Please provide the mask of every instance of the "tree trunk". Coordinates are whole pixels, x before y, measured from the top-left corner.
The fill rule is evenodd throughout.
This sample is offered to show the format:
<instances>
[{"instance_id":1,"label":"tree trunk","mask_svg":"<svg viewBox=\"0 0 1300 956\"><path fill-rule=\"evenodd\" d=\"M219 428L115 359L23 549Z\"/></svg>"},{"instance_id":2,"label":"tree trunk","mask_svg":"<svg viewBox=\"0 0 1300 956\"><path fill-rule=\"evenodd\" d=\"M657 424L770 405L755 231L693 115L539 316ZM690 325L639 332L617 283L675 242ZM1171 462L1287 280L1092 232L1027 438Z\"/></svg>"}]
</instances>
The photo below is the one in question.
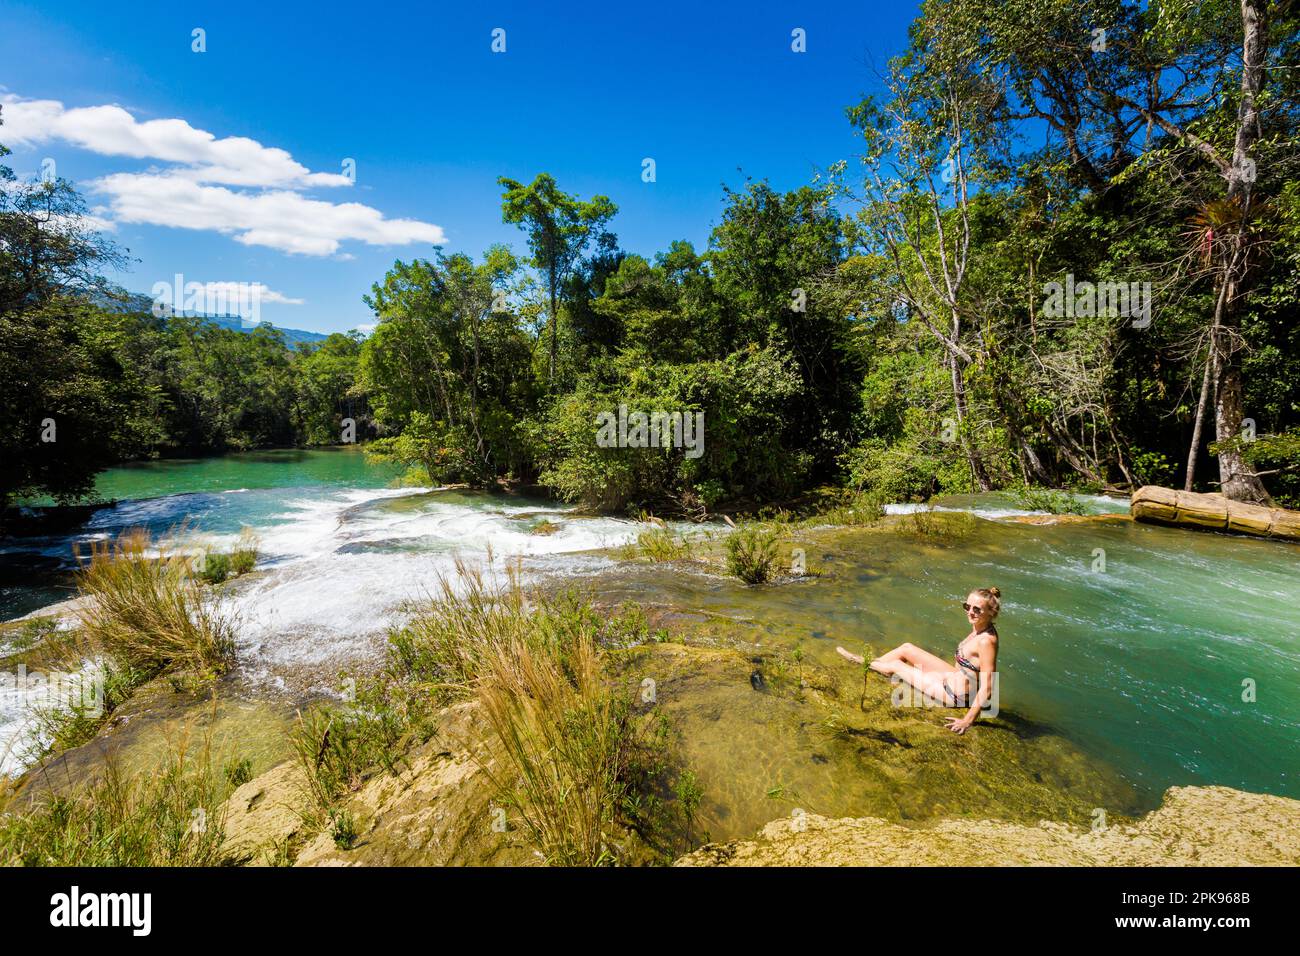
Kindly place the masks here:
<instances>
[{"instance_id":1,"label":"tree trunk","mask_svg":"<svg viewBox=\"0 0 1300 956\"><path fill-rule=\"evenodd\" d=\"M1197 460L1199 453L1204 420L1211 385L1218 377L1215 371L1216 355L1215 338L1217 334L1227 291L1226 283L1221 289L1216 301L1215 316L1210 335L1210 346L1207 351L1202 383L1194 422L1193 433L1188 455L1184 490L1191 492L1193 488Z\"/></svg>"},{"instance_id":2,"label":"tree trunk","mask_svg":"<svg viewBox=\"0 0 1300 956\"><path fill-rule=\"evenodd\" d=\"M556 280L553 268L549 278L550 306L550 317L551 321L549 355L549 370L548 387L554 391L558 322Z\"/></svg>"},{"instance_id":3,"label":"tree trunk","mask_svg":"<svg viewBox=\"0 0 1300 956\"><path fill-rule=\"evenodd\" d=\"M1216 438L1221 443L1234 439L1240 434L1244 411L1240 361L1239 308L1246 298L1249 267L1247 245L1249 233L1254 166L1250 153L1260 134L1259 97L1264 81L1267 50L1267 0L1241 0L1243 32L1242 95L1231 166L1227 172L1229 201L1239 205L1240 217L1228 251L1227 269L1223 278L1225 289L1223 319L1212 344L1217 352L1219 374L1216 391ZM1249 469L1237 448L1226 448L1219 453L1220 490L1229 499L1259 503L1271 500L1259 478Z\"/></svg>"},{"instance_id":4,"label":"tree trunk","mask_svg":"<svg viewBox=\"0 0 1300 956\"><path fill-rule=\"evenodd\" d=\"M960 361L957 355L949 353L949 359L958 435L970 466L974 483L980 491L986 492L991 490L991 484L981 460L970 443L965 425L966 413L966 398Z\"/></svg>"}]
</instances>

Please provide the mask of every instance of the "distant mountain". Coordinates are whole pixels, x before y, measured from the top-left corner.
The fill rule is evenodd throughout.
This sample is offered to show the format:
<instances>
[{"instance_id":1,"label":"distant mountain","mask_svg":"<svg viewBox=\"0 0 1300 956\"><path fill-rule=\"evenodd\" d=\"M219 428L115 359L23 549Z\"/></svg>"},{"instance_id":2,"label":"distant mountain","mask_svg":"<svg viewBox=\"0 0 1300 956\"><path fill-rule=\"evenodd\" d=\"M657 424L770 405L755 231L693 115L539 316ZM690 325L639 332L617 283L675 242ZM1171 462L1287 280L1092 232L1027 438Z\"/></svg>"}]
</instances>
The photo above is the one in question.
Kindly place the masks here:
<instances>
[{"instance_id":1,"label":"distant mountain","mask_svg":"<svg viewBox=\"0 0 1300 956\"><path fill-rule=\"evenodd\" d=\"M312 344L327 340L328 335L310 331L278 327L264 321L256 325L247 323L237 314L219 315L186 311L179 313L186 317L199 319L219 327L242 332L249 332L258 327L274 328L283 335L287 344L292 347L301 344ZM151 297L143 294L130 294L125 301L118 298L102 295L94 297L98 304L107 309L128 312L151 312L153 301Z\"/></svg>"},{"instance_id":2,"label":"distant mountain","mask_svg":"<svg viewBox=\"0 0 1300 956\"><path fill-rule=\"evenodd\" d=\"M309 331L277 327L268 322L264 321L257 325L245 324L239 315L227 315L221 316L185 313L189 317L197 317L220 327L238 331L249 332L258 327L274 328L284 335L286 343L291 346L321 342L328 338L328 335Z\"/></svg>"}]
</instances>

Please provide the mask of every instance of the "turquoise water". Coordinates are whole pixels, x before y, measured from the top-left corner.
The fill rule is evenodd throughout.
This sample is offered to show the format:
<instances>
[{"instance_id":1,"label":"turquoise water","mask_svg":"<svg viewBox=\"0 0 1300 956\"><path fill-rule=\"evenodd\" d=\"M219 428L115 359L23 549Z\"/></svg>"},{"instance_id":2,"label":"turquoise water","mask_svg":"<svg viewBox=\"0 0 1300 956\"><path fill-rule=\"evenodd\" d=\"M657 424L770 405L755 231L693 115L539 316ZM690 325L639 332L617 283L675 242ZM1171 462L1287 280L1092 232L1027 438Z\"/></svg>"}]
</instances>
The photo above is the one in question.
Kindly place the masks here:
<instances>
[{"instance_id":1,"label":"turquoise water","mask_svg":"<svg viewBox=\"0 0 1300 956\"><path fill-rule=\"evenodd\" d=\"M7 618L67 595L57 576L71 566L72 547L140 525L162 534L183 523L192 537L220 545L250 525L263 540L258 576L234 593L241 619L241 654L250 670L273 682L293 681L295 673L326 674L379 651L385 627L452 568L455 557L518 556L529 573L576 578L605 597L712 612L739 621L753 642L782 651L796 646L825 667L846 667L834 653L836 644L877 653L909 640L948 658L966 630L959 603L971 588L996 584L1005 592L1000 628L1001 706L1051 727L1117 768L1154 801L1171 784L1218 784L1300 798L1300 547L1280 543L1140 525L1125 521L1020 523L1021 507L999 495L951 499L942 505L976 515L946 538L886 530L826 529L801 535L819 578L751 589L697 567L626 562L607 549L632 539L644 527L621 519L578 516L551 502L496 495L390 487L396 470L367 463L358 449L271 452L116 468L101 477L100 494L120 501L74 534L4 542L0 552L8 568L30 569L3 589ZM1090 512L1124 511L1124 504L1089 498ZM543 520L555 528L552 534L532 534Z\"/></svg>"},{"instance_id":2,"label":"turquoise water","mask_svg":"<svg viewBox=\"0 0 1300 956\"><path fill-rule=\"evenodd\" d=\"M362 449L348 448L266 450L208 458L139 462L111 469L98 476L95 495L104 500L139 500L179 493L215 493L247 489L324 488L340 487L379 488L388 486L402 471L401 466L367 461Z\"/></svg>"},{"instance_id":3,"label":"turquoise water","mask_svg":"<svg viewBox=\"0 0 1300 956\"><path fill-rule=\"evenodd\" d=\"M1152 802L1170 785L1213 784L1300 797L1300 562L1300 548L1285 544L1119 522L1036 525L980 519L961 540L939 543L868 531L839 531L807 537L808 562L824 573L819 579L775 588L743 589L719 579L664 575L649 568L626 572L612 590L620 597L698 608L750 622L753 639L768 647L791 648L802 637L804 654L829 668L844 668L835 646L878 654L908 640L948 660L968 629L960 605L969 590L996 584L1003 592L999 661L1001 706L1060 730L1089 752L1116 765Z\"/></svg>"}]
</instances>

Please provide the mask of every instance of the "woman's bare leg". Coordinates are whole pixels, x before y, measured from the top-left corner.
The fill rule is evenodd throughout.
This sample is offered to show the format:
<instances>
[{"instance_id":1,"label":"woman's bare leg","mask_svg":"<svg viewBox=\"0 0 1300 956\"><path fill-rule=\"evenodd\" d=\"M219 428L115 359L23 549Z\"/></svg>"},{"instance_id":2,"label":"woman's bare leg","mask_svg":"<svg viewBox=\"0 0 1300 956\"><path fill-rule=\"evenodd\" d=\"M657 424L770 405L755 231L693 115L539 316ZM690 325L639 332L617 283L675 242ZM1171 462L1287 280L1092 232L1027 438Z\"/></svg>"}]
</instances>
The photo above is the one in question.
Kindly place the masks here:
<instances>
[{"instance_id":1,"label":"woman's bare leg","mask_svg":"<svg viewBox=\"0 0 1300 956\"><path fill-rule=\"evenodd\" d=\"M923 669L915 665L898 660L883 663L881 672L897 678L910 686L916 691L938 704L945 704L941 673Z\"/></svg>"},{"instance_id":2,"label":"woman's bare leg","mask_svg":"<svg viewBox=\"0 0 1300 956\"><path fill-rule=\"evenodd\" d=\"M891 666L897 663L904 663L923 671L944 673L954 670L953 666L946 661L908 642L873 660L870 664L871 668L885 674L895 673Z\"/></svg>"}]
</instances>

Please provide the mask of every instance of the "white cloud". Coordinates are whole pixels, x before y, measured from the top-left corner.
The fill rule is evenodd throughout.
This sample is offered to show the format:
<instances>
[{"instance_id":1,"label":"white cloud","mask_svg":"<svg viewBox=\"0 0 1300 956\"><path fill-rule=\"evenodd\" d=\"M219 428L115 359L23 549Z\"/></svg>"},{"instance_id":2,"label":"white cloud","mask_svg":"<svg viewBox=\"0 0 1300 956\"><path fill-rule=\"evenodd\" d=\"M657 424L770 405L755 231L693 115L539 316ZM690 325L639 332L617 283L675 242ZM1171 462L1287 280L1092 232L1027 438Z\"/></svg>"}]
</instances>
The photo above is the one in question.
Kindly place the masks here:
<instances>
[{"instance_id":1,"label":"white cloud","mask_svg":"<svg viewBox=\"0 0 1300 956\"><path fill-rule=\"evenodd\" d=\"M224 282L209 282L205 284L206 293L211 296L224 296L229 300L234 300L251 288L261 304L304 305L306 300L298 298L291 298L260 283L249 284L232 281Z\"/></svg>"},{"instance_id":2,"label":"white cloud","mask_svg":"<svg viewBox=\"0 0 1300 956\"><path fill-rule=\"evenodd\" d=\"M109 105L68 109L59 101L22 99L11 94L1 97L4 139L11 145L41 145L58 140L102 155L154 160L182 165L171 174L202 183L219 183L233 186L286 188L351 185L352 180L341 174L312 172L283 149L268 147L246 137L219 138L180 119L158 119L139 122L121 106Z\"/></svg>"},{"instance_id":3,"label":"white cloud","mask_svg":"<svg viewBox=\"0 0 1300 956\"><path fill-rule=\"evenodd\" d=\"M304 255L330 255L338 251L341 240L354 239L373 245L400 245L421 242L437 245L447 241L441 227L411 219L386 219L377 209L357 203L337 204L311 199L290 191L242 192L219 186L206 186L170 175L120 173L107 176L92 183L92 188L108 197L113 216L117 221L216 231L233 235L236 241L249 246L265 246Z\"/></svg>"},{"instance_id":4,"label":"white cloud","mask_svg":"<svg viewBox=\"0 0 1300 956\"><path fill-rule=\"evenodd\" d=\"M354 239L371 245L444 244L446 236L440 226L412 219L387 219L378 209L358 203L334 203L305 197L300 190L351 185L351 179L340 174L312 172L283 149L268 147L246 137L219 138L180 119L137 121L125 108L112 105L67 109L59 101L23 99L9 93L0 97L3 106L0 139L8 145L40 146L58 140L102 155L151 160L175 165L140 173L113 173L90 183L91 188L107 197L107 211L116 221L221 232L246 245L267 247L293 254L317 256L340 255L341 242Z\"/></svg>"}]
</instances>

